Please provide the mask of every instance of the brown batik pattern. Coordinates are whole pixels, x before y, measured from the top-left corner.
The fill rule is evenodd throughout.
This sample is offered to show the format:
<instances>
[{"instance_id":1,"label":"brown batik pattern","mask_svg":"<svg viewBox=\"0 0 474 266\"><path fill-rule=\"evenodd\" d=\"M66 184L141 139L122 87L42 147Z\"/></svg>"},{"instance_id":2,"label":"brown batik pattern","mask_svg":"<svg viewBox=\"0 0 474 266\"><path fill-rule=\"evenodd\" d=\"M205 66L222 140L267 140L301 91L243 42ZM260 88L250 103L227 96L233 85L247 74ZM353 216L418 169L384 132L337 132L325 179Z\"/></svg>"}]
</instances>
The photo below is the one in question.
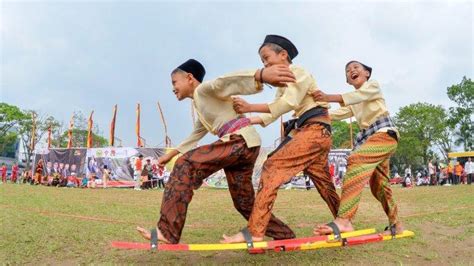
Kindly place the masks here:
<instances>
[{"instance_id":1,"label":"brown batik pattern","mask_svg":"<svg viewBox=\"0 0 474 266\"><path fill-rule=\"evenodd\" d=\"M201 146L186 153L177 160L174 167L169 180L165 187L161 208L160 218L157 224L164 237L172 243L178 243L180 239L185 222L188 206L193 196L193 191L199 188L202 184L203 180L220 169L224 169L234 206L247 221L250 216L254 202L255 196L252 181L253 168L259 153L259 147L248 148L244 139L239 135L232 135L229 141L225 142L220 140L208 145ZM271 214L271 219L267 230L266 235L275 239L281 239L294 238L296 234L285 224Z\"/></svg>"},{"instance_id":2,"label":"brown batik pattern","mask_svg":"<svg viewBox=\"0 0 474 266\"><path fill-rule=\"evenodd\" d=\"M340 200L329 173L328 164L328 155L331 145L331 135L323 125L319 124L311 124L298 129L291 140L284 146L276 152L264 163L259 186L253 210L250 218L248 227L252 235L256 237L262 237L268 224L273 206L276 199L278 189L283 184L291 180L291 178L303 170L312 180L321 196L325 201L334 217L336 217Z\"/></svg>"}]
</instances>

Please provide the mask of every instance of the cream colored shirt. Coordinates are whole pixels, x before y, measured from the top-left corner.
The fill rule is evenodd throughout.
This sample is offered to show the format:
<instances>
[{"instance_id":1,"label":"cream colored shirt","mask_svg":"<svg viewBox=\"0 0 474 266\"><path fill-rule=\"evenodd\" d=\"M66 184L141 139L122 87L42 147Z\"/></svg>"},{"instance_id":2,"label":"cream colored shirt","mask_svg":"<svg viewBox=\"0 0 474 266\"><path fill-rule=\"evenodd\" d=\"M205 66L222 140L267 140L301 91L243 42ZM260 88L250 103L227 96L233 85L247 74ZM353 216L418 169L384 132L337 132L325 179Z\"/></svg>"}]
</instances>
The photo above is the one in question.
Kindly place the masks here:
<instances>
[{"instance_id":1,"label":"cream colored shirt","mask_svg":"<svg viewBox=\"0 0 474 266\"><path fill-rule=\"evenodd\" d=\"M231 96L236 95L246 95L258 93L263 89L262 85L254 80L255 69L250 71L243 71L234 73L220 77L212 81L207 81L200 84L195 90L193 96L193 104L198 117L193 130L189 137L184 140L176 149L182 154L194 148L197 144L208 132L217 135L218 131L224 124L233 119L246 116L235 113ZM249 148L253 147L260 146L261 142L259 135L253 126L248 126L231 133L241 135ZM226 134L220 139L223 141L228 141L231 134Z\"/></svg>"},{"instance_id":2,"label":"cream colored shirt","mask_svg":"<svg viewBox=\"0 0 474 266\"><path fill-rule=\"evenodd\" d=\"M332 120L340 120L349 118L354 116L359 125L360 129L366 129L380 117L389 115L380 87L377 81L373 80L369 80L362 85L359 89L341 95L344 102L344 106L336 110L330 110L329 113ZM379 130L378 132L385 132L390 129L396 131L398 136L398 130L395 128L386 127Z\"/></svg>"},{"instance_id":3,"label":"cream colored shirt","mask_svg":"<svg viewBox=\"0 0 474 266\"><path fill-rule=\"evenodd\" d=\"M276 96L273 102L269 103L268 106L270 110L270 113L259 114L265 126L269 125L282 115L290 111L294 110L293 117L297 118L307 111L317 106L328 108L329 106L327 102L316 102L313 100L312 93L319 89L316 84L316 82L312 75L300 66L292 65L291 64L290 69L296 77L296 83L289 83L287 87L281 87L277 88Z\"/></svg>"}]
</instances>

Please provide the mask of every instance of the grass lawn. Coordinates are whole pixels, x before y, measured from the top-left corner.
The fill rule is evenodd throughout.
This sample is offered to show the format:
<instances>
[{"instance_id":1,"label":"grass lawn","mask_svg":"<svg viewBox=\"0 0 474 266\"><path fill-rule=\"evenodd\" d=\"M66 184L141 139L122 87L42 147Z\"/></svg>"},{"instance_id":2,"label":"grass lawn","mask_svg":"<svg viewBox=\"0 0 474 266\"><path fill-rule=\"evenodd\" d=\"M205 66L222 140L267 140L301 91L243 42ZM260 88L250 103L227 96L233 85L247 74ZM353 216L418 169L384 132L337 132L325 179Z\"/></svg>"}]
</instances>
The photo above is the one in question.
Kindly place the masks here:
<instances>
[{"instance_id":1,"label":"grass lawn","mask_svg":"<svg viewBox=\"0 0 474 266\"><path fill-rule=\"evenodd\" d=\"M424 187L410 189L394 188L394 195L400 210L400 216L406 228L415 232L416 237L351 247L280 253L268 252L263 255L251 255L244 251L198 252L155 252L128 250L117 250L110 247L110 241L143 241L135 230L136 225L151 227L157 222L163 191L138 191L123 189L75 189L9 184L1 184L0 189L0 264L39 264L117 263L204 264L217 263L302 264L469 264L474 262L474 186ZM204 188L195 192L182 237L182 243L213 243L218 241L223 233L234 233L246 225L245 220L234 210L228 191ZM310 236L315 223L331 221L331 214L315 190L280 190L273 212L294 229L298 237ZM356 228L375 228L380 231L386 226L387 221L381 207L371 194L369 189L365 189L355 222Z\"/></svg>"}]
</instances>

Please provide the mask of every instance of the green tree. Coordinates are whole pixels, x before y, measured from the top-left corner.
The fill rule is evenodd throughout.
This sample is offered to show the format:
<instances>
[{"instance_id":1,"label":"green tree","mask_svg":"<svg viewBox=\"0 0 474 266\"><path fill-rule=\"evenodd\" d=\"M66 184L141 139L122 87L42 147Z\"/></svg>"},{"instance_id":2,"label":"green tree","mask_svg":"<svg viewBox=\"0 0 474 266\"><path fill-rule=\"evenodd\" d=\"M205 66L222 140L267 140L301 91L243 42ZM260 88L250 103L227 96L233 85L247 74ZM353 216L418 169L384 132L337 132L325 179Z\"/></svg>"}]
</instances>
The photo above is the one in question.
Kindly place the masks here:
<instances>
[{"instance_id":1,"label":"green tree","mask_svg":"<svg viewBox=\"0 0 474 266\"><path fill-rule=\"evenodd\" d=\"M87 147L88 123L88 118L82 112L78 111L79 112L74 112L73 117L72 143L72 147ZM61 126L55 131L53 143L59 147L66 148L69 140L68 136L68 132L69 122L66 128ZM98 125L94 124L92 129L93 141L93 147L108 147L108 141L105 137L101 136L101 132Z\"/></svg>"},{"instance_id":2,"label":"green tree","mask_svg":"<svg viewBox=\"0 0 474 266\"><path fill-rule=\"evenodd\" d=\"M428 103L416 103L401 108L395 117L396 124L400 132L401 137L397 151L393 159L399 163L408 164L415 166L426 165L429 160L433 157L433 148L438 147L445 157L450 150L450 139L449 128L447 128L447 115L445 110L441 105L436 106Z\"/></svg>"},{"instance_id":3,"label":"green tree","mask_svg":"<svg viewBox=\"0 0 474 266\"><path fill-rule=\"evenodd\" d=\"M0 157L7 157L14 158L16 155L18 139L18 134L15 132L8 132L2 136L0 136Z\"/></svg>"},{"instance_id":4,"label":"green tree","mask_svg":"<svg viewBox=\"0 0 474 266\"><path fill-rule=\"evenodd\" d=\"M18 135L17 130L11 130L16 126L26 117L24 113L16 106L1 102L0 105L0 156L9 157L15 157L16 153L16 148L18 144Z\"/></svg>"},{"instance_id":5,"label":"green tree","mask_svg":"<svg viewBox=\"0 0 474 266\"><path fill-rule=\"evenodd\" d=\"M35 146L43 141L45 136L47 133L50 126L54 129L53 130L59 126L59 122L52 116L38 114L38 112L31 110L24 111L26 118L21 121L19 125L19 134L22 140L23 148L26 154L26 164L27 170L30 166L31 160L34 150L31 146L33 135L33 116L37 117L36 118L35 141Z\"/></svg>"},{"instance_id":6,"label":"green tree","mask_svg":"<svg viewBox=\"0 0 474 266\"><path fill-rule=\"evenodd\" d=\"M390 163L396 165L400 172L398 173L402 174L403 172L404 166L412 165L412 167L418 167L423 165L423 158L419 155L423 153L422 146L418 138L406 134L402 134L401 140L399 142L396 152L392 157Z\"/></svg>"},{"instance_id":7,"label":"green tree","mask_svg":"<svg viewBox=\"0 0 474 266\"><path fill-rule=\"evenodd\" d=\"M7 134L12 127L19 124L19 122L25 119L26 119L26 114L20 110L17 106L7 104L2 102L1 104L0 102L0 136L3 136Z\"/></svg>"},{"instance_id":8,"label":"green tree","mask_svg":"<svg viewBox=\"0 0 474 266\"><path fill-rule=\"evenodd\" d=\"M342 121L333 121L332 124L332 146L333 148L342 149L350 149L351 147L350 129L350 125L348 122ZM355 139L355 135L359 132L359 128L357 122L352 122L352 134Z\"/></svg>"},{"instance_id":9,"label":"green tree","mask_svg":"<svg viewBox=\"0 0 474 266\"><path fill-rule=\"evenodd\" d=\"M88 131L83 129L73 129L72 132L72 147L86 147L87 145L87 139ZM108 140L105 138L93 132L92 134L93 136L93 146L94 148L101 147L107 147L108 145ZM60 137L60 141L61 141L59 146L63 148L66 148L68 143L68 131L66 130Z\"/></svg>"},{"instance_id":10,"label":"green tree","mask_svg":"<svg viewBox=\"0 0 474 266\"><path fill-rule=\"evenodd\" d=\"M458 106L449 108L450 114L448 122L449 126L454 130L455 144L463 146L465 150L474 150L474 139L472 135L474 131L473 115L474 111L474 82L464 76L461 83L448 87L447 92L448 97L458 105Z\"/></svg>"}]
</instances>

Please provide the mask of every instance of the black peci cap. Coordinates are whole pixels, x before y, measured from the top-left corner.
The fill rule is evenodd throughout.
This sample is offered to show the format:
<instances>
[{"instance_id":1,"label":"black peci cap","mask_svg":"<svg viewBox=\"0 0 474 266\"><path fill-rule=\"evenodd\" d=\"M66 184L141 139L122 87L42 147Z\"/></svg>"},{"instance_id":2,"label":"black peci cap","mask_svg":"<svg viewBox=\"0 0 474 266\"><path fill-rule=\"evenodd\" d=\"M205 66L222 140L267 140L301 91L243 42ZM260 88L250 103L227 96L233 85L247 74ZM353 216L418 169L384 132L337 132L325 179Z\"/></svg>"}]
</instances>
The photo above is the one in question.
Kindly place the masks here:
<instances>
[{"instance_id":1,"label":"black peci cap","mask_svg":"<svg viewBox=\"0 0 474 266\"><path fill-rule=\"evenodd\" d=\"M194 78L200 82L202 82L206 72L204 67L201 63L194 59L190 59L185 62L179 66L177 68L185 72L190 73L194 76Z\"/></svg>"},{"instance_id":2,"label":"black peci cap","mask_svg":"<svg viewBox=\"0 0 474 266\"><path fill-rule=\"evenodd\" d=\"M287 51L288 55L291 59L295 58L298 54L298 51L296 47L291 41L286 38L282 36L276 35L267 35L264 40L263 44L260 46L259 50L265 45L271 43L278 45Z\"/></svg>"}]
</instances>

